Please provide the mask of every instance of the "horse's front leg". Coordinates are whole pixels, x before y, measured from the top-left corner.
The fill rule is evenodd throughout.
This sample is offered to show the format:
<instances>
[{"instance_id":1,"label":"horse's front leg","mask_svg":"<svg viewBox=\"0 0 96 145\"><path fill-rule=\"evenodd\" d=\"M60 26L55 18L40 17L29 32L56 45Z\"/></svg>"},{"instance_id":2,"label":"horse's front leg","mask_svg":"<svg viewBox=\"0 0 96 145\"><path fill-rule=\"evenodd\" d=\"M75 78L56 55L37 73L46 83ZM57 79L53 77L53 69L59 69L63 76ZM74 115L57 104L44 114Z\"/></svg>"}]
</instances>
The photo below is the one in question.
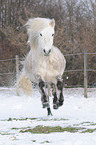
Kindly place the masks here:
<instances>
[{"instance_id":1,"label":"horse's front leg","mask_svg":"<svg viewBox=\"0 0 96 145\"><path fill-rule=\"evenodd\" d=\"M64 98L63 93L63 82L62 81L58 79L57 82L56 86L54 83L53 92L52 90L53 98L53 108L55 109L59 109L57 108L63 105Z\"/></svg>"},{"instance_id":2,"label":"horse's front leg","mask_svg":"<svg viewBox=\"0 0 96 145\"><path fill-rule=\"evenodd\" d=\"M41 95L41 99L43 108L47 108L48 114L48 115L52 115L49 103L49 98L45 91L46 90L46 86L44 82L45 81L40 80L39 83L39 87Z\"/></svg>"},{"instance_id":3,"label":"horse's front leg","mask_svg":"<svg viewBox=\"0 0 96 145\"><path fill-rule=\"evenodd\" d=\"M58 109L58 102L59 104L57 96L56 85L54 83L52 86L53 90L52 88L53 100L53 107L54 109Z\"/></svg>"},{"instance_id":4,"label":"horse's front leg","mask_svg":"<svg viewBox=\"0 0 96 145\"><path fill-rule=\"evenodd\" d=\"M44 81L40 80L39 83L40 92L42 96L41 95L41 99L43 107L44 108L48 108L49 106L48 98L45 92L45 85Z\"/></svg>"},{"instance_id":5,"label":"horse's front leg","mask_svg":"<svg viewBox=\"0 0 96 145\"><path fill-rule=\"evenodd\" d=\"M59 107L63 105L64 100L63 91L63 82L61 80L57 80L57 88L59 92Z\"/></svg>"}]
</instances>

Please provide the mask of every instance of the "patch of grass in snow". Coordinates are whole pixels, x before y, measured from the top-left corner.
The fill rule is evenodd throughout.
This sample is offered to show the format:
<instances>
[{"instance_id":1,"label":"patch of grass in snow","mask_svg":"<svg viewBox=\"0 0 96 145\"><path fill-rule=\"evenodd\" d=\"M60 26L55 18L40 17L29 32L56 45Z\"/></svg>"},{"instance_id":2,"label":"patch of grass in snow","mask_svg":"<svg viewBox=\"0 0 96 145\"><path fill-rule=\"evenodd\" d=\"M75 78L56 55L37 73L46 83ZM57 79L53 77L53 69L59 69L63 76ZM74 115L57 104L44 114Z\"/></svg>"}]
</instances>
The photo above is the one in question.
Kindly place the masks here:
<instances>
[{"instance_id":1,"label":"patch of grass in snow","mask_svg":"<svg viewBox=\"0 0 96 145\"><path fill-rule=\"evenodd\" d=\"M29 119L30 120L37 120L37 118L20 118L22 119L11 118L11 117L7 120L0 120L1 121L25 121Z\"/></svg>"},{"instance_id":2,"label":"patch of grass in snow","mask_svg":"<svg viewBox=\"0 0 96 145\"><path fill-rule=\"evenodd\" d=\"M13 135L10 133L0 133L2 135Z\"/></svg>"},{"instance_id":3,"label":"patch of grass in snow","mask_svg":"<svg viewBox=\"0 0 96 145\"><path fill-rule=\"evenodd\" d=\"M46 141L40 142L40 144L51 143L51 141L50 143L47 139ZM37 142L35 141L37 140L32 140L33 143Z\"/></svg>"},{"instance_id":4,"label":"patch of grass in snow","mask_svg":"<svg viewBox=\"0 0 96 145\"><path fill-rule=\"evenodd\" d=\"M9 118L8 121L12 121L12 118Z\"/></svg>"},{"instance_id":5,"label":"patch of grass in snow","mask_svg":"<svg viewBox=\"0 0 96 145\"><path fill-rule=\"evenodd\" d=\"M86 128L77 127L73 127L69 126L64 128L59 126L52 127L50 126L45 126L39 125L34 128L24 129L20 130L21 133L24 133L28 132L36 134L47 134L55 132L65 132L66 131L67 132L74 133L84 129Z\"/></svg>"},{"instance_id":6,"label":"patch of grass in snow","mask_svg":"<svg viewBox=\"0 0 96 145\"><path fill-rule=\"evenodd\" d=\"M29 125L28 127L18 128L14 127L10 129L15 130L26 129L30 129Z\"/></svg>"},{"instance_id":7,"label":"patch of grass in snow","mask_svg":"<svg viewBox=\"0 0 96 145\"><path fill-rule=\"evenodd\" d=\"M96 124L96 123L90 123L91 126L95 126Z\"/></svg>"},{"instance_id":8,"label":"patch of grass in snow","mask_svg":"<svg viewBox=\"0 0 96 145\"><path fill-rule=\"evenodd\" d=\"M87 129L81 132L82 133L91 133L96 132L96 128L94 129Z\"/></svg>"},{"instance_id":9,"label":"patch of grass in snow","mask_svg":"<svg viewBox=\"0 0 96 145\"><path fill-rule=\"evenodd\" d=\"M9 121L15 120L18 121L25 121L29 119L30 120L36 120L38 118L24 118L18 119L14 118Z\"/></svg>"},{"instance_id":10,"label":"patch of grass in snow","mask_svg":"<svg viewBox=\"0 0 96 145\"><path fill-rule=\"evenodd\" d=\"M36 140L32 140L32 142L36 142Z\"/></svg>"},{"instance_id":11,"label":"patch of grass in snow","mask_svg":"<svg viewBox=\"0 0 96 145\"><path fill-rule=\"evenodd\" d=\"M8 120L3 120L6 121L15 121L13 120L18 121L25 121L29 119L30 118L23 118L19 119L13 118L10 117ZM30 120L35 120L35 118L33 118Z\"/></svg>"},{"instance_id":12,"label":"patch of grass in snow","mask_svg":"<svg viewBox=\"0 0 96 145\"><path fill-rule=\"evenodd\" d=\"M37 121L68 121L70 119L65 119L63 118L59 119L53 118L55 119L40 119Z\"/></svg>"},{"instance_id":13,"label":"patch of grass in snow","mask_svg":"<svg viewBox=\"0 0 96 145\"><path fill-rule=\"evenodd\" d=\"M45 142L41 142L41 144L50 143L49 141L43 141Z\"/></svg>"},{"instance_id":14,"label":"patch of grass in snow","mask_svg":"<svg viewBox=\"0 0 96 145\"><path fill-rule=\"evenodd\" d=\"M96 124L96 123L90 122L82 122L78 124L73 124L73 126L81 126L79 125L88 126L95 126Z\"/></svg>"},{"instance_id":15,"label":"patch of grass in snow","mask_svg":"<svg viewBox=\"0 0 96 145\"><path fill-rule=\"evenodd\" d=\"M38 118L20 118L22 119L11 118L11 117L7 120L0 120L1 121L25 121L30 120L35 121L33 120L40 121L68 121L70 119L63 119L65 118L57 119L56 118L50 119Z\"/></svg>"},{"instance_id":16,"label":"patch of grass in snow","mask_svg":"<svg viewBox=\"0 0 96 145\"><path fill-rule=\"evenodd\" d=\"M14 135L14 133L2 132L0 134L3 135Z\"/></svg>"}]
</instances>

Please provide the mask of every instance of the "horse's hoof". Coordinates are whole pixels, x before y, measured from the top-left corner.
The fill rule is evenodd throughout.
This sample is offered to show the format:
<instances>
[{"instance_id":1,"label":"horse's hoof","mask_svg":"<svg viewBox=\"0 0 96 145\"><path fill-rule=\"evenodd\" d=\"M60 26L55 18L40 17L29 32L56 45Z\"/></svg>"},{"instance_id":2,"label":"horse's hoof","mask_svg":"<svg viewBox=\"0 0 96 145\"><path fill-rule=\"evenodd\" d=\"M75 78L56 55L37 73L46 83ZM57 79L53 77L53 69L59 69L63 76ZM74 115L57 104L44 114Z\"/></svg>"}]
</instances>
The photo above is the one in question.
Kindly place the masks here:
<instances>
[{"instance_id":1,"label":"horse's hoof","mask_svg":"<svg viewBox=\"0 0 96 145\"><path fill-rule=\"evenodd\" d=\"M63 105L63 101L59 101L59 107Z\"/></svg>"},{"instance_id":2,"label":"horse's hoof","mask_svg":"<svg viewBox=\"0 0 96 145\"><path fill-rule=\"evenodd\" d=\"M63 105L63 102L59 102L59 107Z\"/></svg>"},{"instance_id":3,"label":"horse's hoof","mask_svg":"<svg viewBox=\"0 0 96 145\"><path fill-rule=\"evenodd\" d=\"M58 109L58 105L57 104L53 104L53 109Z\"/></svg>"},{"instance_id":4,"label":"horse's hoof","mask_svg":"<svg viewBox=\"0 0 96 145\"><path fill-rule=\"evenodd\" d=\"M49 103L47 102L45 102L41 105L43 105L43 108L49 108Z\"/></svg>"},{"instance_id":5,"label":"horse's hoof","mask_svg":"<svg viewBox=\"0 0 96 145\"><path fill-rule=\"evenodd\" d=\"M53 116L53 114L52 113L48 113L48 116Z\"/></svg>"},{"instance_id":6,"label":"horse's hoof","mask_svg":"<svg viewBox=\"0 0 96 145\"><path fill-rule=\"evenodd\" d=\"M51 112L50 106L48 109L47 107L48 115L49 117L50 115L53 116Z\"/></svg>"}]
</instances>

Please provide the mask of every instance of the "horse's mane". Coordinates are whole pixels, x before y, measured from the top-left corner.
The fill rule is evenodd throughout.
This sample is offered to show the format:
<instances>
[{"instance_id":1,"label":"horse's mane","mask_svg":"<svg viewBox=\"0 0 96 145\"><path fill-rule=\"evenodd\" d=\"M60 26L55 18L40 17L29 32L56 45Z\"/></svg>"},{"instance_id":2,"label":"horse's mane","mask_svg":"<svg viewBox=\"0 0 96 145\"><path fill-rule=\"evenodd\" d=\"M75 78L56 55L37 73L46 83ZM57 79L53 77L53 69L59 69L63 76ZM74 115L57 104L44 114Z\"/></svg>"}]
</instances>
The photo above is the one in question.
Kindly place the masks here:
<instances>
[{"instance_id":1,"label":"horse's mane","mask_svg":"<svg viewBox=\"0 0 96 145\"><path fill-rule=\"evenodd\" d=\"M25 25L27 29L27 33L29 38L28 39L28 43L30 44L31 48L36 48L38 40L38 36L40 36L38 34L45 28L49 27L50 26L54 27L55 26L55 22L54 19L42 18L36 17L38 18L33 18L29 19Z\"/></svg>"}]
</instances>

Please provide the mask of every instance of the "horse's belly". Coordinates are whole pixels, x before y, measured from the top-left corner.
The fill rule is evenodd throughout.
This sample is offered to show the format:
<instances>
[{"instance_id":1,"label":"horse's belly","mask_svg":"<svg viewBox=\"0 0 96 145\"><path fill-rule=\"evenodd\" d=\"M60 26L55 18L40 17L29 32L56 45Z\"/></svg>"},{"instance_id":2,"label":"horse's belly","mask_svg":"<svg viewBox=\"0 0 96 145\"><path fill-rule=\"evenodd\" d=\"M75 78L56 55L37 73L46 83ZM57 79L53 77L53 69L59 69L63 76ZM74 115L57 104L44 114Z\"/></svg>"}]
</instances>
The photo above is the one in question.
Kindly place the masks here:
<instances>
[{"instance_id":1,"label":"horse's belly","mask_svg":"<svg viewBox=\"0 0 96 145\"><path fill-rule=\"evenodd\" d=\"M54 75L53 75L47 72L48 73L46 73L41 77L47 82L55 82L58 75L57 74L56 72ZM52 73L53 73L53 72L52 71Z\"/></svg>"}]
</instances>

